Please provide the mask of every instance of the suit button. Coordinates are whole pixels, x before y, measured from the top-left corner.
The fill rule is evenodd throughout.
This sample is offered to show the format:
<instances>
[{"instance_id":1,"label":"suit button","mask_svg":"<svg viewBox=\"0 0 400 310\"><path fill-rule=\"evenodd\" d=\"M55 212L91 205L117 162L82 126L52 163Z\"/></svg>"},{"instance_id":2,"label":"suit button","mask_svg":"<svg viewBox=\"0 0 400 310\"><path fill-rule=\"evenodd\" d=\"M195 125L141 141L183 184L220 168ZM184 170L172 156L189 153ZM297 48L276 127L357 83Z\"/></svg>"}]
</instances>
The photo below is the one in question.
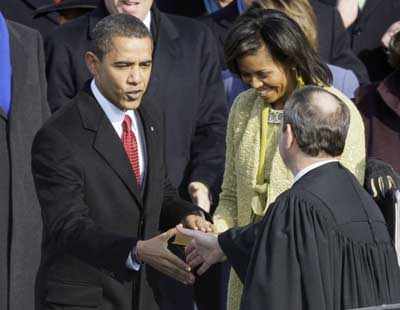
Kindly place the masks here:
<instances>
[{"instance_id":1,"label":"suit button","mask_svg":"<svg viewBox=\"0 0 400 310\"><path fill-rule=\"evenodd\" d=\"M353 34L353 35L357 36L361 35L362 31L362 28L360 27L356 27L355 29L354 27Z\"/></svg>"}]
</instances>

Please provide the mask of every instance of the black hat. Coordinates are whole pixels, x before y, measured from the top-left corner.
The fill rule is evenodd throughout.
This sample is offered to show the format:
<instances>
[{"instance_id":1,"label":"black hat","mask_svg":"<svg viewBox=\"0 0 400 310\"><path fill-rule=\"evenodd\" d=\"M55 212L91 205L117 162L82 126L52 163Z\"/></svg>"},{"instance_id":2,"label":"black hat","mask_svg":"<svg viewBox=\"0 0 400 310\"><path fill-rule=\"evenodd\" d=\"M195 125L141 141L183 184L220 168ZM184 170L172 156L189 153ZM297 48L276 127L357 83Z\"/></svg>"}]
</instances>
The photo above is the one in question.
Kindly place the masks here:
<instances>
[{"instance_id":1,"label":"black hat","mask_svg":"<svg viewBox=\"0 0 400 310\"><path fill-rule=\"evenodd\" d=\"M46 14L54 12L57 12L70 9L92 9L96 8L99 2L99 0L59 0L54 2L56 2L56 3L40 7L34 11L34 18L39 17Z\"/></svg>"}]
</instances>

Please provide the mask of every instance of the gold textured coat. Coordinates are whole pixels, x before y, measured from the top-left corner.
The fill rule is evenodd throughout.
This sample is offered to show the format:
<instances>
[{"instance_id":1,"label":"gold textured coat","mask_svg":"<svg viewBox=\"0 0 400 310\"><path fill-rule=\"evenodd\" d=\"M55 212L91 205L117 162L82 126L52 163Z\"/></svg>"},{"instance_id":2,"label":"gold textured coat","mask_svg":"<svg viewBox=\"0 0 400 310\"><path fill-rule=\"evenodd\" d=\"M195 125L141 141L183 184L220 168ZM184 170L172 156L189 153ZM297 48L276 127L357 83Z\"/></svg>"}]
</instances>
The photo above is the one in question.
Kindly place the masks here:
<instances>
[{"instance_id":1,"label":"gold textured coat","mask_svg":"<svg viewBox=\"0 0 400 310\"><path fill-rule=\"evenodd\" d=\"M228 122L226 145L226 159L224 179L218 207L214 216L214 222L217 228L221 232L236 226L243 226L250 223L252 214L256 207L254 203L257 199L257 194L255 190L260 150L261 112L264 102L254 89L250 89L238 95L231 110ZM365 138L363 121L357 109L350 99L337 90L331 87L326 87L326 89L341 99L350 108L350 125L344 151L340 162L352 172L362 185L364 179L365 161ZM292 174L285 166L278 150L279 135L274 135L274 141L269 141L266 156L272 156L271 171L267 171L270 179L270 183L267 189L267 201L264 212L265 213L267 206L275 200L279 194L290 188L293 180ZM230 276L228 295L228 310L239 310L243 285L233 270Z\"/></svg>"}]
</instances>

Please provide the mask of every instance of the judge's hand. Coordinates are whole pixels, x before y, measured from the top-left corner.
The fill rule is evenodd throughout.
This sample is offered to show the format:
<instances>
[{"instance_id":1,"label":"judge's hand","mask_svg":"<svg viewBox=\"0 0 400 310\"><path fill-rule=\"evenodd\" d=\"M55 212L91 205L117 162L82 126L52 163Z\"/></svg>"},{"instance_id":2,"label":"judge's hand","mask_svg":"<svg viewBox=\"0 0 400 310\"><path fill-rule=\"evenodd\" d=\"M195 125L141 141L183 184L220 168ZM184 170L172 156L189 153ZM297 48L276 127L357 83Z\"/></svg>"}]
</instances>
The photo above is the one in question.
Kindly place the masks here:
<instances>
[{"instance_id":1,"label":"judge's hand","mask_svg":"<svg viewBox=\"0 0 400 310\"><path fill-rule=\"evenodd\" d=\"M169 239L176 235L177 229L173 228L162 234L148 240L138 241L136 246L138 259L142 262L151 266L161 272L187 285L194 283L195 279L194 275L190 272L192 268L167 249Z\"/></svg>"},{"instance_id":2,"label":"judge's hand","mask_svg":"<svg viewBox=\"0 0 400 310\"><path fill-rule=\"evenodd\" d=\"M347 28L352 25L357 18L358 14L358 0L338 0L337 3L337 9L339 12L341 16L345 28Z\"/></svg>"},{"instance_id":3,"label":"judge's hand","mask_svg":"<svg viewBox=\"0 0 400 310\"><path fill-rule=\"evenodd\" d=\"M207 186L200 182L191 182L188 187L188 191L191 197L193 203L197 205L201 208L206 212L208 213L210 212L211 202L209 190Z\"/></svg>"},{"instance_id":4,"label":"judge's hand","mask_svg":"<svg viewBox=\"0 0 400 310\"><path fill-rule=\"evenodd\" d=\"M185 251L187 257L186 259L189 265L193 268L200 266L196 273L201 276L202 274L209 269L209 267L216 263L224 261L226 258L222 250L219 245L217 236L216 235L199 231L191 230L183 228L182 225L178 225L177 230L184 235L188 237L193 239L189 245L187 246Z\"/></svg>"},{"instance_id":5,"label":"judge's hand","mask_svg":"<svg viewBox=\"0 0 400 310\"><path fill-rule=\"evenodd\" d=\"M196 230L200 230L204 232L213 232L214 230L213 224L209 222L202 216L194 214L192 214L187 216L183 219L182 224L187 228Z\"/></svg>"},{"instance_id":6,"label":"judge's hand","mask_svg":"<svg viewBox=\"0 0 400 310\"><path fill-rule=\"evenodd\" d=\"M398 22L393 23L384 34L381 39L381 43L382 43L384 47L388 48L389 46L390 41L394 34L396 34L399 30L400 32L400 21L396 21Z\"/></svg>"}]
</instances>

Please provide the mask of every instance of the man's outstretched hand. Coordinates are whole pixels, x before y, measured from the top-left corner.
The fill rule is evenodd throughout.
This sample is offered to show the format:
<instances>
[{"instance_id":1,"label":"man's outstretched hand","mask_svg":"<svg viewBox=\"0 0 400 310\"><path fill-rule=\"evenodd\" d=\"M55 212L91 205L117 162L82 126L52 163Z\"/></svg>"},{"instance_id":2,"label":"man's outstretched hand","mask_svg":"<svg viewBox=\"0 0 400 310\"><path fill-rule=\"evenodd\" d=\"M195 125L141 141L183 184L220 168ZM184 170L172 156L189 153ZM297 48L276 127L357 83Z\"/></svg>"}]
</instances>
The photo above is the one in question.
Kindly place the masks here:
<instances>
[{"instance_id":1,"label":"man's outstretched hand","mask_svg":"<svg viewBox=\"0 0 400 310\"><path fill-rule=\"evenodd\" d=\"M176 256L167 248L168 244L168 240L175 236L177 232L176 228L173 228L164 233L157 236L151 239L137 242L137 256L140 261L147 264L161 272L187 285L194 283L195 279L194 275L191 272L191 267Z\"/></svg>"},{"instance_id":2,"label":"man's outstretched hand","mask_svg":"<svg viewBox=\"0 0 400 310\"><path fill-rule=\"evenodd\" d=\"M182 234L192 239L191 243L186 247L186 259L188 264L193 268L200 266L196 274L201 275L208 270L210 266L216 263L224 261L226 258L218 243L218 237L214 234L202 232L202 231L186 229L182 225L178 225L177 230Z\"/></svg>"}]
</instances>

